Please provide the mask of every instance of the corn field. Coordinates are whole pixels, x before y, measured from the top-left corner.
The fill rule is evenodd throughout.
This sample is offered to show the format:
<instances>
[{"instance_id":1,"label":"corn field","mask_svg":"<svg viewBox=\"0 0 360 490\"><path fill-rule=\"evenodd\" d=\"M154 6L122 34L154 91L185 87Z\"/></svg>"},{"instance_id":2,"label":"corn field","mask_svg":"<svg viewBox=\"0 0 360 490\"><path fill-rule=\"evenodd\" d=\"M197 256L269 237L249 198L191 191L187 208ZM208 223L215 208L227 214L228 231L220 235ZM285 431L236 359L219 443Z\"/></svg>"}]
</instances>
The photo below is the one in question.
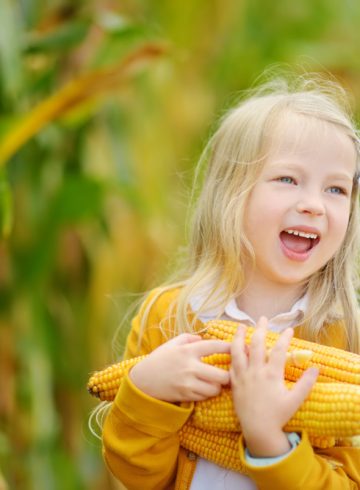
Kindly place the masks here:
<instances>
[{"instance_id":1,"label":"corn field","mask_svg":"<svg viewBox=\"0 0 360 490\"><path fill-rule=\"evenodd\" d=\"M195 164L216 120L267 67L278 64L289 69L331 73L352 93L355 112L360 113L360 3L356 0L306 0L299 2L260 0L174 0L170 2L86 0L0 0L0 448L0 490L110 490L120 488L107 471L102 460L100 442L89 430L88 419L97 402L86 393L86 383L90 373L119 358L129 324L129 308L141 294L162 281L171 273L179 252L186 242L187 203Z\"/></svg>"}]
</instances>

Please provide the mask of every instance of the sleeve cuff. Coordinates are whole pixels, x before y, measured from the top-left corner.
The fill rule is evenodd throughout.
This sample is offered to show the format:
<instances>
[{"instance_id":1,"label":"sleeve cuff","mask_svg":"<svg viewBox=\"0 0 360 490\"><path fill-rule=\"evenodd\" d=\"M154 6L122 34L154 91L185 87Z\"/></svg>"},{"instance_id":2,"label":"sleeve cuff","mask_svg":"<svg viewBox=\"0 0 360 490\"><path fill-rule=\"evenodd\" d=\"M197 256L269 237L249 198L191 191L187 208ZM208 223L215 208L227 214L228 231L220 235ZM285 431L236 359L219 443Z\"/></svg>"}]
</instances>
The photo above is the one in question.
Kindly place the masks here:
<instances>
[{"instance_id":1,"label":"sleeve cuff","mask_svg":"<svg viewBox=\"0 0 360 490\"><path fill-rule=\"evenodd\" d=\"M291 446L288 452L285 453L276 457L264 458L260 458L251 456L247 448L245 450L245 459L248 464L259 467L271 465L281 461L287 457L296 447L300 442L300 437L297 433L293 432L286 434L288 439Z\"/></svg>"},{"instance_id":2,"label":"sleeve cuff","mask_svg":"<svg viewBox=\"0 0 360 490\"><path fill-rule=\"evenodd\" d=\"M112 411L121 411L121 417L127 419L130 425L136 425L139 430L156 437L163 437L176 432L182 427L192 413L194 404L193 402L183 403L179 406L171 403L156 399L146 394L137 388L132 382L128 374L126 374L122 381L113 404Z\"/></svg>"},{"instance_id":3,"label":"sleeve cuff","mask_svg":"<svg viewBox=\"0 0 360 490\"><path fill-rule=\"evenodd\" d=\"M242 434L239 440L240 460L243 465L247 475L250 477L259 488L268 488L269 484L273 488L282 489L297 488L299 484L309 472L314 461L314 452L309 440L306 432L301 432L301 439L297 447L288 453L286 457L272 464L264 466L258 466L248 463L245 456L245 443Z\"/></svg>"}]
</instances>

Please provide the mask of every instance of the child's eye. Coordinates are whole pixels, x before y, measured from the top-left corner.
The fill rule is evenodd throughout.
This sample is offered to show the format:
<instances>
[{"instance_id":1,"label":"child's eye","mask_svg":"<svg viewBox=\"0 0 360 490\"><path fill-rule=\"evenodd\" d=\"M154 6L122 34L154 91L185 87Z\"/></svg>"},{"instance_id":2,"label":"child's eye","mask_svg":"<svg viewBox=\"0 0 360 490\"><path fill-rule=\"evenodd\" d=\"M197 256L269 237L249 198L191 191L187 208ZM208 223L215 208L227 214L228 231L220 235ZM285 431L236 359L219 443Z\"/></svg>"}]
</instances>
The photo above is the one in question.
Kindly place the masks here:
<instances>
[{"instance_id":1,"label":"child's eye","mask_svg":"<svg viewBox=\"0 0 360 490\"><path fill-rule=\"evenodd\" d=\"M277 180L277 181L288 184L295 184L295 180L291 177L287 176L282 176L284 177L279 177Z\"/></svg>"},{"instance_id":2,"label":"child's eye","mask_svg":"<svg viewBox=\"0 0 360 490\"><path fill-rule=\"evenodd\" d=\"M338 186L332 186L328 188L328 192L332 194L345 195L347 195L347 193L346 189L343 188Z\"/></svg>"}]
</instances>

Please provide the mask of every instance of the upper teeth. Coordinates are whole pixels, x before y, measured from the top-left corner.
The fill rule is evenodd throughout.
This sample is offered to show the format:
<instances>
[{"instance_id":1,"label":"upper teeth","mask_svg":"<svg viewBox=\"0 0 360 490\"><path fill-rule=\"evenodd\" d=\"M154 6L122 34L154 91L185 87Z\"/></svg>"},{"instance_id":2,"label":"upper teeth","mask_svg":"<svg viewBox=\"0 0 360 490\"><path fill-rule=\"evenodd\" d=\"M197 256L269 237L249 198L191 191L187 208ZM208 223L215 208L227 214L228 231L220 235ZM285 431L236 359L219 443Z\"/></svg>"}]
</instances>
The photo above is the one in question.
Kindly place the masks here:
<instances>
[{"instance_id":1,"label":"upper teeth","mask_svg":"<svg viewBox=\"0 0 360 490\"><path fill-rule=\"evenodd\" d=\"M319 236L316 234L310 233L306 233L301 231L293 230L286 230L287 233L297 235L295 236L299 236L307 238L315 239Z\"/></svg>"}]
</instances>

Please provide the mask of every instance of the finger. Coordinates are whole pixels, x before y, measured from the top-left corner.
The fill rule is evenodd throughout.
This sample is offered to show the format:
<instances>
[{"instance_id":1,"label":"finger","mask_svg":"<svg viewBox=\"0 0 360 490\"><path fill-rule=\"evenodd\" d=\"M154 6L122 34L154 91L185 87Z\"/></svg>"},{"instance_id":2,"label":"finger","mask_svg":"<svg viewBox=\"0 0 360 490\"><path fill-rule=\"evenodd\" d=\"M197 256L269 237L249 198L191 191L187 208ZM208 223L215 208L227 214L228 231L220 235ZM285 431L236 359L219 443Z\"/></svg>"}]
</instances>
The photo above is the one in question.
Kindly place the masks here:
<instances>
[{"instance_id":1,"label":"finger","mask_svg":"<svg viewBox=\"0 0 360 490\"><path fill-rule=\"evenodd\" d=\"M299 380L295 384L290 392L290 396L292 401L293 407L293 412L294 414L307 397L316 382L319 372L318 368L312 367L305 371Z\"/></svg>"},{"instance_id":2,"label":"finger","mask_svg":"<svg viewBox=\"0 0 360 490\"><path fill-rule=\"evenodd\" d=\"M259 320L257 324L256 328L252 336L250 345L249 350L249 364L257 365L261 365L265 362L266 358L266 350L265 341L267 329L268 322L267 318L262 316Z\"/></svg>"},{"instance_id":3,"label":"finger","mask_svg":"<svg viewBox=\"0 0 360 490\"><path fill-rule=\"evenodd\" d=\"M231 369L235 372L233 373L243 372L246 368L248 364L248 351L247 347L245 343L246 331L246 327L240 324L231 343Z\"/></svg>"},{"instance_id":4,"label":"finger","mask_svg":"<svg viewBox=\"0 0 360 490\"><path fill-rule=\"evenodd\" d=\"M199 363L201 364L196 374L197 378L198 378L204 381L218 384L225 385L230 382L230 377L229 372L223 369L203 363Z\"/></svg>"},{"instance_id":5,"label":"finger","mask_svg":"<svg viewBox=\"0 0 360 490\"><path fill-rule=\"evenodd\" d=\"M204 357L216 353L230 353L230 343L222 340L204 340L200 342L190 348L193 350L197 357Z\"/></svg>"},{"instance_id":6,"label":"finger","mask_svg":"<svg viewBox=\"0 0 360 490\"><path fill-rule=\"evenodd\" d=\"M198 402L207 400L207 399L211 397L204 395L200 393L194 392L196 393L192 393L190 396L186 397L182 397L184 398L179 401L194 402Z\"/></svg>"},{"instance_id":7,"label":"finger","mask_svg":"<svg viewBox=\"0 0 360 490\"><path fill-rule=\"evenodd\" d=\"M280 336L273 348L271 350L268 356L268 362L270 366L279 371L284 372L286 361L286 354L291 340L293 335L293 328L287 328Z\"/></svg>"},{"instance_id":8,"label":"finger","mask_svg":"<svg viewBox=\"0 0 360 490\"><path fill-rule=\"evenodd\" d=\"M193 390L193 393L196 398L197 399L193 401L202 400L219 395L221 391L222 386L218 384L210 383L200 380L198 380Z\"/></svg>"},{"instance_id":9,"label":"finger","mask_svg":"<svg viewBox=\"0 0 360 490\"><path fill-rule=\"evenodd\" d=\"M200 335L198 335L187 333L183 333L171 339L163 345L173 345L171 346L178 345L182 345L196 342L203 339Z\"/></svg>"}]
</instances>

